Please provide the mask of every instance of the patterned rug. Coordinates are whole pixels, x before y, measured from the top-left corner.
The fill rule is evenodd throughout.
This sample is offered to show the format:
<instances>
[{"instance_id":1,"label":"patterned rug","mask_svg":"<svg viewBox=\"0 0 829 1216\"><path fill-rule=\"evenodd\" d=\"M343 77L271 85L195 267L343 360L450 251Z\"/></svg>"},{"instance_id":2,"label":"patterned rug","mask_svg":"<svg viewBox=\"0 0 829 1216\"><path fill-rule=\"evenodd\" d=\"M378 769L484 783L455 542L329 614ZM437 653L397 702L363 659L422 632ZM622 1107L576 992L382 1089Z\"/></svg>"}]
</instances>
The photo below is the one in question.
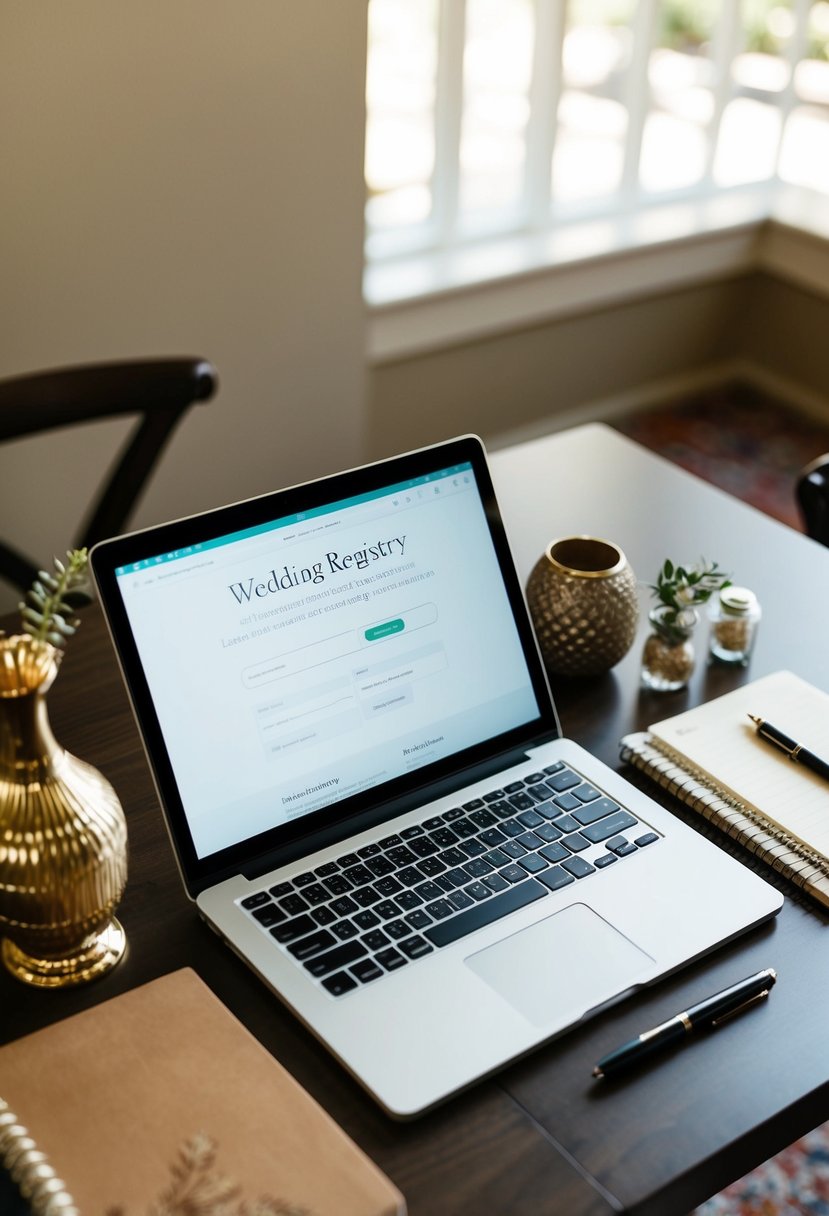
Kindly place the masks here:
<instances>
[{"instance_id":1,"label":"patterned rug","mask_svg":"<svg viewBox=\"0 0 829 1216\"><path fill-rule=\"evenodd\" d=\"M814 458L829 451L829 421L823 426L746 387L716 390L697 399L632 414L614 422L615 428L639 443L793 527L802 528L794 497L794 486L799 471Z\"/></svg>"},{"instance_id":2,"label":"patterned rug","mask_svg":"<svg viewBox=\"0 0 829 1216\"><path fill-rule=\"evenodd\" d=\"M789 525L802 530L793 492L798 471L806 464L829 449L829 429L747 389L739 387L715 391L697 399L635 413L614 422L615 428L639 443ZM829 1124L824 1124L697 1208L691 1216L829 1216Z\"/></svg>"}]
</instances>

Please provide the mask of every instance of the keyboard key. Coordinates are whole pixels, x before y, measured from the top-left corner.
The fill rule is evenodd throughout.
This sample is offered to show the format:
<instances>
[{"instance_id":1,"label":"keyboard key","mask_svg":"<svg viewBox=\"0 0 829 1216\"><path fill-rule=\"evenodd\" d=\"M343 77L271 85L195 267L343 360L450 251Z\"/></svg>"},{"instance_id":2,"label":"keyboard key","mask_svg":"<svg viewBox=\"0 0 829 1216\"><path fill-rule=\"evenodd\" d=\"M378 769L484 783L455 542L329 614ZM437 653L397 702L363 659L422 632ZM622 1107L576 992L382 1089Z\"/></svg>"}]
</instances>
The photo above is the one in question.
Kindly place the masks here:
<instances>
[{"instance_id":1,"label":"keyboard key","mask_svg":"<svg viewBox=\"0 0 829 1216\"><path fill-rule=\"evenodd\" d=\"M376 955L376 961L384 967L386 971L391 971L396 970L407 964L407 960L397 949L390 948L381 952Z\"/></svg>"},{"instance_id":2,"label":"keyboard key","mask_svg":"<svg viewBox=\"0 0 829 1216\"><path fill-rule=\"evenodd\" d=\"M247 910L251 910L271 901L268 891L260 891L244 898L241 902L241 906Z\"/></svg>"},{"instance_id":3,"label":"keyboard key","mask_svg":"<svg viewBox=\"0 0 829 1216\"><path fill-rule=\"evenodd\" d=\"M293 885L289 882L281 882L270 888L269 889L271 895L275 898L280 898L290 894L293 890Z\"/></svg>"},{"instance_id":4,"label":"keyboard key","mask_svg":"<svg viewBox=\"0 0 829 1216\"><path fill-rule=\"evenodd\" d=\"M288 945L288 951L296 958L301 961L312 956L327 948L336 944L336 938L326 929L321 929L316 932L299 939Z\"/></svg>"},{"instance_id":5,"label":"keyboard key","mask_svg":"<svg viewBox=\"0 0 829 1216\"><path fill-rule=\"evenodd\" d=\"M556 797L553 802L561 809L569 812L583 805L577 797L569 792Z\"/></svg>"},{"instance_id":6,"label":"keyboard key","mask_svg":"<svg viewBox=\"0 0 829 1216\"><path fill-rule=\"evenodd\" d=\"M515 810L507 799L503 798L497 802L490 804L489 809L499 820L511 818L514 814Z\"/></svg>"},{"instance_id":7,"label":"keyboard key","mask_svg":"<svg viewBox=\"0 0 829 1216\"><path fill-rule=\"evenodd\" d=\"M438 855L439 860L443 862L447 867L453 868L466 863L469 854L454 846L446 849Z\"/></svg>"},{"instance_id":8,"label":"keyboard key","mask_svg":"<svg viewBox=\"0 0 829 1216\"><path fill-rule=\"evenodd\" d=\"M309 905L299 894L292 894L284 897L280 901L280 905L289 916L294 916L308 909Z\"/></svg>"},{"instance_id":9,"label":"keyboard key","mask_svg":"<svg viewBox=\"0 0 829 1216\"><path fill-rule=\"evenodd\" d=\"M438 815L425 820L423 825L425 829L432 831L441 827L444 823L443 817Z\"/></svg>"},{"instance_id":10,"label":"keyboard key","mask_svg":"<svg viewBox=\"0 0 829 1216\"><path fill-rule=\"evenodd\" d=\"M306 886L316 881L316 876L311 872L304 872L299 875L294 877L293 882L296 887L301 887Z\"/></svg>"},{"instance_id":11,"label":"keyboard key","mask_svg":"<svg viewBox=\"0 0 829 1216\"><path fill-rule=\"evenodd\" d=\"M466 855L470 857L478 857L487 852L486 846L482 844L478 839L464 841L460 847Z\"/></svg>"},{"instance_id":12,"label":"keyboard key","mask_svg":"<svg viewBox=\"0 0 829 1216\"><path fill-rule=\"evenodd\" d=\"M354 891L351 897L360 907L364 908L380 900L381 896L373 887L365 886Z\"/></svg>"},{"instance_id":13,"label":"keyboard key","mask_svg":"<svg viewBox=\"0 0 829 1216\"><path fill-rule=\"evenodd\" d=\"M500 876L508 882L512 884L521 882L527 878L527 871L518 864L514 863L503 868L499 872Z\"/></svg>"},{"instance_id":14,"label":"keyboard key","mask_svg":"<svg viewBox=\"0 0 829 1216\"><path fill-rule=\"evenodd\" d=\"M472 882L463 890L469 895L478 902L491 897L492 893L485 885L479 882Z\"/></svg>"},{"instance_id":15,"label":"keyboard key","mask_svg":"<svg viewBox=\"0 0 829 1216\"><path fill-rule=\"evenodd\" d=\"M512 860L516 860L525 855L528 850L517 840L511 840L504 843L501 847L500 851ZM542 843L539 838L534 838L536 847Z\"/></svg>"},{"instance_id":16,"label":"keyboard key","mask_svg":"<svg viewBox=\"0 0 829 1216\"><path fill-rule=\"evenodd\" d=\"M440 899L427 905L425 911L435 920L440 920L452 915L455 910L452 904L446 899Z\"/></svg>"},{"instance_id":17,"label":"keyboard key","mask_svg":"<svg viewBox=\"0 0 829 1216\"><path fill-rule=\"evenodd\" d=\"M393 940L398 940L409 935L412 930L401 917L397 920L386 922L383 927L384 932Z\"/></svg>"},{"instance_id":18,"label":"keyboard key","mask_svg":"<svg viewBox=\"0 0 829 1216\"><path fill-rule=\"evenodd\" d=\"M355 886L362 886L373 881L374 875L363 863L359 863L352 866L345 868L343 872L350 882Z\"/></svg>"},{"instance_id":19,"label":"keyboard key","mask_svg":"<svg viewBox=\"0 0 829 1216\"><path fill-rule=\"evenodd\" d=\"M620 837L607 841L606 847L618 856L627 856L637 852L636 846L628 841L624 837Z\"/></svg>"},{"instance_id":20,"label":"keyboard key","mask_svg":"<svg viewBox=\"0 0 829 1216\"><path fill-rule=\"evenodd\" d=\"M381 848L388 850L400 845L401 845L401 836L394 834L383 838L378 842Z\"/></svg>"},{"instance_id":21,"label":"keyboard key","mask_svg":"<svg viewBox=\"0 0 829 1216\"><path fill-rule=\"evenodd\" d=\"M614 814L607 816L595 823L582 828L582 834L593 843L604 841L617 834L633 826L637 826L638 821L629 812L621 810Z\"/></svg>"},{"instance_id":22,"label":"keyboard key","mask_svg":"<svg viewBox=\"0 0 829 1216\"><path fill-rule=\"evenodd\" d=\"M533 874L538 872L547 868L548 862L537 853L531 853L519 860L518 864L529 873Z\"/></svg>"},{"instance_id":23,"label":"keyboard key","mask_svg":"<svg viewBox=\"0 0 829 1216\"><path fill-rule=\"evenodd\" d=\"M586 803L600 797L600 792L588 783L585 783L573 789L573 793L581 802Z\"/></svg>"},{"instance_id":24,"label":"keyboard key","mask_svg":"<svg viewBox=\"0 0 829 1216\"><path fill-rule=\"evenodd\" d=\"M373 906L372 912L383 920L388 920L399 916L400 910L398 905L390 899L386 899Z\"/></svg>"},{"instance_id":25,"label":"keyboard key","mask_svg":"<svg viewBox=\"0 0 829 1216\"><path fill-rule=\"evenodd\" d=\"M479 829L478 825L473 822L467 817L453 824L453 829L459 837L466 838L477 835Z\"/></svg>"},{"instance_id":26,"label":"keyboard key","mask_svg":"<svg viewBox=\"0 0 829 1216\"><path fill-rule=\"evenodd\" d=\"M552 823L544 823L534 830L537 836L546 843L550 843L561 838L561 833Z\"/></svg>"},{"instance_id":27,"label":"keyboard key","mask_svg":"<svg viewBox=\"0 0 829 1216\"><path fill-rule=\"evenodd\" d=\"M252 915L263 927L268 928L281 922L287 919L287 914L279 908L276 904L270 902L266 905L261 907L254 908Z\"/></svg>"},{"instance_id":28,"label":"keyboard key","mask_svg":"<svg viewBox=\"0 0 829 1216\"><path fill-rule=\"evenodd\" d=\"M526 906L547 894L546 889L538 882L525 876L526 880L509 889L502 894L479 903L449 920L435 925L425 931L425 937L435 945L444 946L459 939L476 930L492 923L518 909ZM406 943L401 943L404 949Z\"/></svg>"},{"instance_id":29,"label":"keyboard key","mask_svg":"<svg viewBox=\"0 0 829 1216\"><path fill-rule=\"evenodd\" d=\"M517 780L505 785L504 789L507 794L513 794L521 790L523 790L524 786L523 780Z\"/></svg>"},{"instance_id":30,"label":"keyboard key","mask_svg":"<svg viewBox=\"0 0 829 1216\"><path fill-rule=\"evenodd\" d=\"M560 761L544 768L545 775L551 776L563 770L564 766L564 761Z\"/></svg>"},{"instance_id":31,"label":"keyboard key","mask_svg":"<svg viewBox=\"0 0 829 1216\"><path fill-rule=\"evenodd\" d=\"M311 915L316 922L322 926L327 926L337 921L336 913L334 913L329 905L323 905L311 911Z\"/></svg>"},{"instance_id":32,"label":"keyboard key","mask_svg":"<svg viewBox=\"0 0 829 1216\"><path fill-rule=\"evenodd\" d=\"M617 861L617 857L612 854L608 853L594 859L593 864L597 867L595 868L603 869Z\"/></svg>"},{"instance_id":33,"label":"keyboard key","mask_svg":"<svg viewBox=\"0 0 829 1216\"><path fill-rule=\"evenodd\" d=\"M402 885L395 877L387 876L375 883L375 888L379 893L385 897L389 897L405 891Z\"/></svg>"},{"instance_id":34,"label":"keyboard key","mask_svg":"<svg viewBox=\"0 0 829 1216\"><path fill-rule=\"evenodd\" d=\"M524 776L524 781L528 787L544 781L544 774L540 772L535 772Z\"/></svg>"},{"instance_id":35,"label":"keyboard key","mask_svg":"<svg viewBox=\"0 0 829 1216\"><path fill-rule=\"evenodd\" d=\"M336 997L344 994L354 989L358 986L355 980L348 975L344 970L327 977L322 980L322 986L326 988L330 994Z\"/></svg>"},{"instance_id":36,"label":"keyboard key","mask_svg":"<svg viewBox=\"0 0 829 1216\"><path fill-rule=\"evenodd\" d=\"M644 835L634 839L634 843L639 847L645 847L659 839L658 838L657 833L649 832Z\"/></svg>"},{"instance_id":37,"label":"keyboard key","mask_svg":"<svg viewBox=\"0 0 829 1216\"><path fill-rule=\"evenodd\" d=\"M400 882L409 887L413 886L418 883L422 882L423 876L421 872L413 866L407 866L397 872L395 876Z\"/></svg>"},{"instance_id":38,"label":"keyboard key","mask_svg":"<svg viewBox=\"0 0 829 1216\"><path fill-rule=\"evenodd\" d=\"M543 842L540 836L531 831L527 831L515 839L515 843L530 851L540 847Z\"/></svg>"},{"instance_id":39,"label":"keyboard key","mask_svg":"<svg viewBox=\"0 0 829 1216\"><path fill-rule=\"evenodd\" d=\"M499 830L507 836L513 838L523 834L525 827L517 818L509 818L499 824Z\"/></svg>"},{"instance_id":40,"label":"keyboard key","mask_svg":"<svg viewBox=\"0 0 829 1216\"><path fill-rule=\"evenodd\" d=\"M570 855L567 849L560 843L556 842L539 849L539 854L550 862L555 863L560 862Z\"/></svg>"},{"instance_id":41,"label":"keyboard key","mask_svg":"<svg viewBox=\"0 0 829 1216\"><path fill-rule=\"evenodd\" d=\"M523 812L532 809L535 804L535 800L530 797L524 790L510 796L509 801L513 808L519 812Z\"/></svg>"},{"instance_id":42,"label":"keyboard key","mask_svg":"<svg viewBox=\"0 0 829 1216\"><path fill-rule=\"evenodd\" d=\"M419 858L424 858L438 852L440 848L430 838L424 835L413 840L408 841L408 848Z\"/></svg>"},{"instance_id":43,"label":"keyboard key","mask_svg":"<svg viewBox=\"0 0 829 1216\"><path fill-rule=\"evenodd\" d=\"M488 804L504 799L506 791L498 789L483 795L484 802Z\"/></svg>"},{"instance_id":44,"label":"keyboard key","mask_svg":"<svg viewBox=\"0 0 829 1216\"><path fill-rule=\"evenodd\" d=\"M381 852L379 844L373 843L368 845L364 846L357 850L358 857L364 860L370 858L378 856Z\"/></svg>"},{"instance_id":45,"label":"keyboard key","mask_svg":"<svg viewBox=\"0 0 829 1216\"><path fill-rule=\"evenodd\" d=\"M392 861L386 856L382 855L367 859L365 863L367 869L378 878L392 873L396 868Z\"/></svg>"},{"instance_id":46,"label":"keyboard key","mask_svg":"<svg viewBox=\"0 0 829 1216\"><path fill-rule=\"evenodd\" d=\"M430 838L442 849L447 848L457 843L459 838L455 832L447 826L443 826L434 830L430 834Z\"/></svg>"},{"instance_id":47,"label":"keyboard key","mask_svg":"<svg viewBox=\"0 0 829 1216\"><path fill-rule=\"evenodd\" d=\"M331 897L330 892L322 885L316 882L303 888L303 897L311 907L316 907L328 901Z\"/></svg>"},{"instance_id":48,"label":"keyboard key","mask_svg":"<svg viewBox=\"0 0 829 1216\"><path fill-rule=\"evenodd\" d=\"M558 800L554 800L537 805L536 812L541 815L547 820L556 820L561 814L563 809L556 804Z\"/></svg>"},{"instance_id":49,"label":"keyboard key","mask_svg":"<svg viewBox=\"0 0 829 1216\"><path fill-rule=\"evenodd\" d=\"M506 854L499 849L494 849L485 854L483 859L495 868L498 869L502 866L508 863L509 859Z\"/></svg>"},{"instance_id":50,"label":"keyboard key","mask_svg":"<svg viewBox=\"0 0 829 1216\"><path fill-rule=\"evenodd\" d=\"M331 876L337 872L338 867L336 862L328 862L316 868L315 873L319 879L323 879Z\"/></svg>"},{"instance_id":51,"label":"keyboard key","mask_svg":"<svg viewBox=\"0 0 829 1216\"><path fill-rule=\"evenodd\" d=\"M433 948L425 939L417 934L405 940L400 943L400 949L411 959L417 959L431 952Z\"/></svg>"},{"instance_id":52,"label":"keyboard key","mask_svg":"<svg viewBox=\"0 0 829 1216\"><path fill-rule=\"evenodd\" d=\"M539 825L543 822L543 818L539 813L534 810L529 810L522 813L517 816L520 823L526 828L530 829Z\"/></svg>"},{"instance_id":53,"label":"keyboard key","mask_svg":"<svg viewBox=\"0 0 829 1216\"><path fill-rule=\"evenodd\" d=\"M473 878L480 878L487 874L492 872L492 868L489 863L480 858L476 858L466 863L463 868L468 875Z\"/></svg>"},{"instance_id":54,"label":"keyboard key","mask_svg":"<svg viewBox=\"0 0 829 1216\"><path fill-rule=\"evenodd\" d=\"M381 929L376 929L364 934L361 940L371 951L375 952L390 944L390 940Z\"/></svg>"},{"instance_id":55,"label":"keyboard key","mask_svg":"<svg viewBox=\"0 0 829 1216\"><path fill-rule=\"evenodd\" d=\"M453 886L458 888L464 886L468 881L468 874L465 868L459 867L449 872L445 877Z\"/></svg>"},{"instance_id":56,"label":"keyboard key","mask_svg":"<svg viewBox=\"0 0 829 1216\"><path fill-rule=\"evenodd\" d=\"M358 905L350 896L343 896L332 901L330 906L338 916L346 916L358 910Z\"/></svg>"},{"instance_id":57,"label":"keyboard key","mask_svg":"<svg viewBox=\"0 0 829 1216\"><path fill-rule=\"evenodd\" d=\"M400 832L401 839L406 840L411 840L412 838L424 835L424 828L418 824L404 829Z\"/></svg>"},{"instance_id":58,"label":"keyboard key","mask_svg":"<svg viewBox=\"0 0 829 1216\"><path fill-rule=\"evenodd\" d=\"M583 878L590 874L595 872L594 867L582 858L577 856L573 856L565 860L561 864L562 868L566 870L577 878Z\"/></svg>"},{"instance_id":59,"label":"keyboard key","mask_svg":"<svg viewBox=\"0 0 829 1216\"><path fill-rule=\"evenodd\" d=\"M367 983L381 977L384 973L382 969L372 960L364 960L353 965L350 969L351 973L362 983Z\"/></svg>"},{"instance_id":60,"label":"keyboard key","mask_svg":"<svg viewBox=\"0 0 829 1216\"><path fill-rule=\"evenodd\" d=\"M537 875L539 881L545 884L551 890L557 890L569 885L575 881L574 877L570 874L563 870L560 866L556 865Z\"/></svg>"},{"instance_id":61,"label":"keyboard key","mask_svg":"<svg viewBox=\"0 0 829 1216\"><path fill-rule=\"evenodd\" d=\"M549 799L550 795L549 787L545 784L529 786L527 790L528 795L534 799L538 804Z\"/></svg>"},{"instance_id":62,"label":"keyboard key","mask_svg":"<svg viewBox=\"0 0 829 1216\"><path fill-rule=\"evenodd\" d=\"M462 910L471 906L474 902L472 898L461 890L456 890L447 894L447 899L453 906L457 910Z\"/></svg>"},{"instance_id":63,"label":"keyboard key","mask_svg":"<svg viewBox=\"0 0 829 1216\"><path fill-rule=\"evenodd\" d=\"M579 824L571 815L565 814L557 818L554 825L563 833L568 833L579 829Z\"/></svg>"},{"instance_id":64,"label":"keyboard key","mask_svg":"<svg viewBox=\"0 0 829 1216\"><path fill-rule=\"evenodd\" d=\"M352 884L340 873L325 879L323 885L335 896L342 895L353 889Z\"/></svg>"},{"instance_id":65,"label":"keyboard key","mask_svg":"<svg viewBox=\"0 0 829 1216\"><path fill-rule=\"evenodd\" d=\"M405 920L413 929L420 930L431 924L432 920L421 908L413 912L406 915Z\"/></svg>"},{"instance_id":66,"label":"keyboard key","mask_svg":"<svg viewBox=\"0 0 829 1216\"><path fill-rule=\"evenodd\" d=\"M416 893L426 902L441 898L444 892L442 888L433 882L424 882L416 889Z\"/></svg>"},{"instance_id":67,"label":"keyboard key","mask_svg":"<svg viewBox=\"0 0 829 1216\"><path fill-rule=\"evenodd\" d=\"M357 927L348 918L335 923L331 929L332 933L341 940L348 940L356 936L359 932Z\"/></svg>"},{"instance_id":68,"label":"keyboard key","mask_svg":"<svg viewBox=\"0 0 829 1216\"><path fill-rule=\"evenodd\" d=\"M492 847L502 844L507 838L503 831L493 827L481 832L479 839L485 844Z\"/></svg>"},{"instance_id":69,"label":"keyboard key","mask_svg":"<svg viewBox=\"0 0 829 1216\"><path fill-rule=\"evenodd\" d=\"M469 815L469 819L480 829L484 829L494 827L498 821L495 815L488 809L474 811Z\"/></svg>"},{"instance_id":70,"label":"keyboard key","mask_svg":"<svg viewBox=\"0 0 829 1216\"><path fill-rule=\"evenodd\" d=\"M347 853L338 858L337 860L341 868L349 867L358 863L360 859L356 853Z\"/></svg>"},{"instance_id":71,"label":"keyboard key","mask_svg":"<svg viewBox=\"0 0 829 1216\"><path fill-rule=\"evenodd\" d=\"M482 881L492 892L501 892L508 888L509 884L505 879L501 877L500 873L493 873L484 877Z\"/></svg>"},{"instance_id":72,"label":"keyboard key","mask_svg":"<svg viewBox=\"0 0 829 1216\"><path fill-rule=\"evenodd\" d=\"M395 902L399 907L405 911L409 911L421 905L423 901L420 896L414 890L403 890L395 896Z\"/></svg>"},{"instance_id":73,"label":"keyboard key","mask_svg":"<svg viewBox=\"0 0 829 1216\"><path fill-rule=\"evenodd\" d=\"M484 807L484 803L482 799L473 799L463 804L464 810L468 812L479 810Z\"/></svg>"},{"instance_id":74,"label":"keyboard key","mask_svg":"<svg viewBox=\"0 0 829 1216\"><path fill-rule=\"evenodd\" d=\"M619 805L609 798L601 797L585 805L573 810L573 816L581 825L588 825L602 818L607 815L620 810Z\"/></svg>"},{"instance_id":75,"label":"keyboard key","mask_svg":"<svg viewBox=\"0 0 829 1216\"><path fill-rule=\"evenodd\" d=\"M335 947L331 950L307 960L303 964L307 970L317 977L327 974L366 954L366 949L357 942L353 941Z\"/></svg>"},{"instance_id":76,"label":"keyboard key","mask_svg":"<svg viewBox=\"0 0 829 1216\"><path fill-rule=\"evenodd\" d=\"M464 817L464 813L462 807L455 807L445 812L443 817L446 822L454 822L454 821Z\"/></svg>"},{"instance_id":77,"label":"keyboard key","mask_svg":"<svg viewBox=\"0 0 829 1216\"><path fill-rule=\"evenodd\" d=\"M547 778L547 784L555 792L560 793L582 783L582 778L570 769L565 768L561 771Z\"/></svg>"},{"instance_id":78,"label":"keyboard key","mask_svg":"<svg viewBox=\"0 0 829 1216\"><path fill-rule=\"evenodd\" d=\"M443 862L436 857L427 857L418 863L417 867L425 877L434 877L444 872L446 868Z\"/></svg>"},{"instance_id":79,"label":"keyboard key","mask_svg":"<svg viewBox=\"0 0 829 1216\"><path fill-rule=\"evenodd\" d=\"M397 867L401 867L408 866L416 862L417 858L415 854L406 846L401 844L390 849L387 854L390 861Z\"/></svg>"},{"instance_id":80,"label":"keyboard key","mask_svg":"<svg viewBox=\"0 0 829 1216\"><path fill-rule=\"evenodd\" d=\"M574 833L565 837L562 842L572 853L578 853L590 847L590 841L586 840L582 834L578 833Z\"/></svg>"},{"instance_id":81,"label":"keyboard key","mask_svg":"<svg viewBox=\"0 0 829 1216\"><path fill-rule=\"evenodd\" d=\"M361 930L367 930L376 927L381 923L379 919L372 911L364 910L355 914L352 919L354 924Z\"/></svg>"}]
</instances>

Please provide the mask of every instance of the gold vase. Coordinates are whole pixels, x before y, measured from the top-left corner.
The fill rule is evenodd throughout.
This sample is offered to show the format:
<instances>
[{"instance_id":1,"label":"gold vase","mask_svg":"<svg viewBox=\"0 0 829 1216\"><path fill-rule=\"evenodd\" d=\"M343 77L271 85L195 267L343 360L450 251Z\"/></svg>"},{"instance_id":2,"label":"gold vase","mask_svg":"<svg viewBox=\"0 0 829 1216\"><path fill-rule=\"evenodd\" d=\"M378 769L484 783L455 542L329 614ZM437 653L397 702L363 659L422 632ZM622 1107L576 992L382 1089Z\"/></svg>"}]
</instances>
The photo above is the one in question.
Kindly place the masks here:
<instances>
[{"instance_id":1,"label":"gold vase","mask_svg":"<svg viewBox=\"0 0 829 1216\"><path fill-rule=\"evenodd\" d=\"M527 599L542 654L549 671L572 676L591 676L606 671L622 659L632 645L638 624L638 605L635 577L623 552L614 543L586 536L574 536L551 542L531 573L527 585Z\"/></svg>"},{"instance_id":2,"label":"gold vase","mask_svg":"<svg viewBox=\"0 0 829 1216\"><path fill-rule=\"evenodd\" d=\"M127 868L127 836L125 816L113 788L98 771L59 747L49 725L45 695L57 674L60 652L47 643L24 636L0 637L0 931L3 963L16 978L31 985L52 988L80 984L106 973L122 958L127 940L113 913L124 891Z\"/></svg>"}]
</instances>

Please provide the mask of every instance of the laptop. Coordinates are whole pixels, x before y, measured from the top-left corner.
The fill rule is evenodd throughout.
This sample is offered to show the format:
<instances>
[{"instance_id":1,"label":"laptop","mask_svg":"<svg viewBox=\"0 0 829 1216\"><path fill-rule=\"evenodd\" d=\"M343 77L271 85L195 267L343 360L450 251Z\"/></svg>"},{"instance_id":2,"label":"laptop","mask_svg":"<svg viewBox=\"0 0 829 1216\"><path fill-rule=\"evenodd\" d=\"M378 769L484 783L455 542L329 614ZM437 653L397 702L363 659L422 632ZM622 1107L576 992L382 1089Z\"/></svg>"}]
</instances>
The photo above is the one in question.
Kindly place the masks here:
<instances>
[{"instance_id":1,"label":"laptop","mask_svg":"<svg viewBox=\"0 0 829 1216\"><path fill-rule=\"evenodd\" d=\"M562 734L497 505L482 442L467 436L362 468L103 542L90 555L94 577L141 732L186 892L203 918L393 1117L414 1117L570 1027L776 914L783 897L754 873L669 813Z\"/></svg>"}]
</instances>

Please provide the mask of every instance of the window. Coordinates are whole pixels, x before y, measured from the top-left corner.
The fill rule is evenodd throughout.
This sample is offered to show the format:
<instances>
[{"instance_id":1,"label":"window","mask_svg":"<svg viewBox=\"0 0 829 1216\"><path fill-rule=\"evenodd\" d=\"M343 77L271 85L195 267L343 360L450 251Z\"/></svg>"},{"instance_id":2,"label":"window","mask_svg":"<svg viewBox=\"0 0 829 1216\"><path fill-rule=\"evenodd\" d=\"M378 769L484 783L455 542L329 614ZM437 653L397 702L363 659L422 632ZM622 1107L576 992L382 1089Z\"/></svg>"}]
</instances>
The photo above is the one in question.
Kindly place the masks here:
<instances>
[{"instance_id":1,"label":"window","mask_svg":"<svg viewBox=\"0 0 829 1216\"><path fill-rule=\"evenodd\" d=\"M829 0L370 0L367 94L367 248L369 261L450 248L508 233L545 231L586 217L628 213L670 200L707 198L780 180L829 192Z\"/></svg>"}]
</instances>

